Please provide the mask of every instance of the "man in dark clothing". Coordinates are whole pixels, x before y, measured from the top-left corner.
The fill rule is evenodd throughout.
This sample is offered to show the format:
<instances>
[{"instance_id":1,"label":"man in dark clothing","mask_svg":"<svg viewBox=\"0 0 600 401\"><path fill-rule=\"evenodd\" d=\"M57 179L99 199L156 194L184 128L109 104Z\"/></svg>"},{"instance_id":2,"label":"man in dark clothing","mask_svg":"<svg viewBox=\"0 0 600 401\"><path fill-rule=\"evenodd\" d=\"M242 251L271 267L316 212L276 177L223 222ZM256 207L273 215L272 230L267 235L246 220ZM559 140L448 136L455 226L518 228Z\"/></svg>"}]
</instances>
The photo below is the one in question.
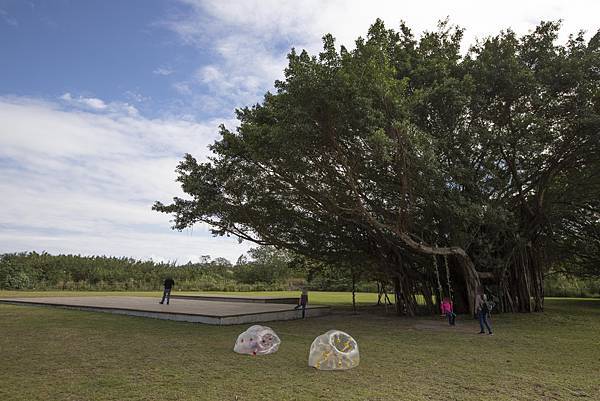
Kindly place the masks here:
<instances>
[{"instance_id":1,"label":"man in dark clothing","mask_svg":"<svg viewBox=\"0 0 600 401\"><path fill-rule=\"evenodd\" d=\"M162 299L159 304L163 304L166 298L166 300L167 306L169 303L171 290L175 283L173 279L171 278L166 278L164 282L164 290Z\"/></svg>"},{"instance_id":2,"label":"man in dark clothing","mask_svg":"<svg viewBox=\"0 0 600 401\"><path fill-rule=\"evenodd\" d=\"M307 290L303 290L299 299L299 303L298 304L294 309L297 309L302 308L302 318L305 318L305 312L308 301L308 295Z\"/></svg>"}]
</instances>

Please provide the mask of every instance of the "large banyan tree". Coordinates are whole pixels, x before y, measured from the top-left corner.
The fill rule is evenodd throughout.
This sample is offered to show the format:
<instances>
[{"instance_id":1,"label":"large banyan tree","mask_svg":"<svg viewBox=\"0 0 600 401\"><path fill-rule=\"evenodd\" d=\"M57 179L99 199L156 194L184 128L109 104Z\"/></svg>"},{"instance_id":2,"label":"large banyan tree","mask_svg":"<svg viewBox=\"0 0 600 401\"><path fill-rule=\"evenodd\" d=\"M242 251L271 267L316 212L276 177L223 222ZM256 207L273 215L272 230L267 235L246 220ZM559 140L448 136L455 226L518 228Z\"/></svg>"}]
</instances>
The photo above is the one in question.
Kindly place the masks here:
<instances>
[{"instance_id":1,"label":"large banyan tree","mask_svg":"<svg viewBox=\"0 0 600 401\"><path fill-rule=\"evenodd\" d=\"M358 268L394 283L398 310L414 315L420 294L429 302L441 293L436 266L447 267L456 306L472 313L475 293L483 284L498 296L505 311L538 311L543 309L543 276L549 265L573 251L573 233L564 227L598 227L600 94L600 34L587 41L582 34L572 36L566 44L557 45L558 23L542 23L529 34L519 38L510 30L480 41L463 56L461 49L462 30L443 22L433 31L416 38L403 23L398 31L386 29L379 19L370 29L366 38L359 38L353 50L335 46L332 36L324 36L324 51L317 56L291 51L284 79L275 83L276 92L266 94L262 103L236 111L240 126L233 130L220 126L220 139L211 146L212 157L201 163L188 154L178 167L178 179L189 198L175 198L172 204L155 203L154 210L174 214L174 228L183 229L199 222L209 223L216 235L231 235L260 244L274 245L328 264Z\"/></svg>"}]
</instances>

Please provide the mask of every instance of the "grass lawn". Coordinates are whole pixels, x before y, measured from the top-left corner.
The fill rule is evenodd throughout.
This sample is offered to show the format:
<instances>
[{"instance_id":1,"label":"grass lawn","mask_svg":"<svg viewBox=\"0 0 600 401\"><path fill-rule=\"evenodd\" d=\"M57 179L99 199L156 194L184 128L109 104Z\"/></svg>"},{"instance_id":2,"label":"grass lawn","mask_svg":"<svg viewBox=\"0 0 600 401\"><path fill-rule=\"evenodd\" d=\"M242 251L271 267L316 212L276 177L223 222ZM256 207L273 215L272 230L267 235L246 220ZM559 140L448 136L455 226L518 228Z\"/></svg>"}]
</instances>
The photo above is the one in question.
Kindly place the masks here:
<instances>
[{"instance_id":1,"label":"grass lawn","mask_svg":"<svg viewBox=\"0 0 600 401\"><path fill-rule=\"evenodd\" d=\"M383 315L381 311L365 306L356 316L344 309L328 317L294 321L266 323L283 339L280 350L274 355L254 357L235 354L232 350L236 336L249 325L221 327L61 309L0 304L0 401L67 400L453 400L600 400L600 300L548 299L545 314L522 314L493 316L494 336L479 336L477 323L461 315L455 328L448 328L441 319L429 318L409 319ZM358 341L362 360L357 368L343 372L321 372L307 366L308 350L313 338L331 328L347 331ZM349 294L310 293L313 302L347 305L350 300ZM29 293L0 291L0 296L58 295L52 292ZM364 294L359 298L363 305L376 301L375 294ZM157 296L157 292L134 294ZM63 295L79 295L83 293L70 292Z\"/></svg>"}]
</instances>

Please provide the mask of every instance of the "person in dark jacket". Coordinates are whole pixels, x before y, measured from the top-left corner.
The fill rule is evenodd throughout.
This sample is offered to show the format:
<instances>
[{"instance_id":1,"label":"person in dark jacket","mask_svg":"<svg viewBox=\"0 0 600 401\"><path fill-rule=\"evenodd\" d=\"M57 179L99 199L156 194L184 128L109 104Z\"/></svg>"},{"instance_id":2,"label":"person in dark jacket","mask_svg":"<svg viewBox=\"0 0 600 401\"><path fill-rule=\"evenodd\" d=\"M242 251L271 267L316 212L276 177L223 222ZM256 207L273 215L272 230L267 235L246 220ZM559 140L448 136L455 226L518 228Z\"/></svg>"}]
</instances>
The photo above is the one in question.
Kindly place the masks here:
<instances>
[{"instance_id":1,"label":"person in dark jacket","mask_svg":"<svg viewBox=\"0 0 600 401\"><path fill-rule=\"evenodd\" d=\"M479 334L485 334L484 327L487 328L489 335L493 335L491 327L489 323L490 310L488 304L486 295L481 292L476 296L475 310L480 326L480 330Z\"/></svg>"},{"instance_id":2,"label":"person in dark jacket","mask_svg":"<svg viewBox=\"0 0 600 401\"><path fill-rule=\"evenodd\" d=\"M308 293L306 289L303 289L297 306L293 309L297 309L302 308L302 318L305 318L305 312L308 302Z\"/></svg>"},{"instance_id":3,"label":"person in dark jacket","mask_svg":"<svg viewBox=\"0 0 600 401\"><path fill-rule=\"evenodd\" d=\"M163 304L166 298L166 303L168 306L170 299L170 295L172 288L173 287L175 283L173 279L171 278L166 278L164 282L164 290L162 300L158 303Z\"/></svg>"}]
</instances>

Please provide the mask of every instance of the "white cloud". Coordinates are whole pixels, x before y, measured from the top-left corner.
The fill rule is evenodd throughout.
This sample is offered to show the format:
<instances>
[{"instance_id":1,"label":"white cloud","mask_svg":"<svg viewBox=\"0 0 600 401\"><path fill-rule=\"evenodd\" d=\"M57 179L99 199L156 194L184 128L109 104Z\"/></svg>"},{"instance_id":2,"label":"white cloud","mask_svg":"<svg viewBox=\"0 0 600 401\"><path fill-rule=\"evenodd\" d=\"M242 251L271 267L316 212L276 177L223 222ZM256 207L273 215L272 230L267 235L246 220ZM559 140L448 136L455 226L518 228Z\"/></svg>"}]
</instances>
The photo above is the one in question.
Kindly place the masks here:
<instances>
[{"instance_id":1,"label":"white cloud","mask_svg":"<svg viewBox=\"0 0 600 401\"><path fill-rule=\"evenodd\" d=\"M171 22L170 26L187 42L205 45L214 41L212 34L243 37L249 34L272 43L281 42L312 46L315 40L320 47L320 38L326 33L332 33L343 44L351 47L357 36L363 35L376 18L381 18L391 27L397 27L400 20L404 20L417 32L434 29L437 21L449 17L452 22L467 29L466 41L472 43L475 38L497 33L502 29L511 27L518 32L525 33L542 20L563 20L565 30L572 33L582 29L593 31L598 29L597 17L600 10L600 4L583 0L574 0L567 2L560 0L543 0L491 2L482 3L474 0L447 1L443 0L425 0L420 2L410 3L393 0L375 0L368 2L360 0L306 0L301 2L293 0L241 0L224 2L217 0L179 0L190 7L191 12L185 14L186 18Z\"/></svg>"},{"instance_id":2,"label":"white cloud","mask_svg":"<svg viewBox=\"0 0 600 401\"><path fill-rule=\"evenodd\" d=\"M217 81L221 81L223 78L223 74L219 70L219 68L215 66L210 65L200 68L197 72L197 77L201 82L206 83L211 83Z\"/></svg>"},{"instance_id":3,"label":"white cloud","mask_svg":"<svg viewBox=\"0 0 600 401\"><path fill-rule=\"evenodd\" d=\"M237 241L211 237L206 226L195 227L195 234L170 232L169 216L151 211L151 205L156 200L168 201L175 195L182 195L173 170L187 151L202 160L208 153L206 146L216 138L217 126L222 120L209 121L203 124L187 121L164 119L149 119L130 113L124 108L113 108L109 102L103 112L74 109L66 109L57 103L26 98L0 98L0 185L0 252L31 250L93 254L108 254L146 258L151 255L184 263L188 254L209 254L235 260L250 244L237 245Z\"/></svg>"},{"instance_id":4,"label":"white cloud","mask_svg":"<svg viewBox=\"0 0 600 401\"><path fill-rule=\"evenodd\" d=\"M157 67L153 72L154 74L164 76L168 76L174 73L174 70L170 68L164 67Z\"/></svg>"},{"instance_id":5,"label":"white cloud","mask_svg":"<svg viewBox=\"0 0 600 401\"><path fill-rule=\"evenodd\" d=\"M1 19L7 24L15 28L19 27L19 23L16 19L16 18L10 16L6 10L0 9L0 19Z\"/></svg>"},{"instance_id":6,"label":"white cloud","mask_svg":"<svg viewBox=\"0 0 600 401\"><path fill-rule=\"evenodd\" d=\"M190 84L185 82L178 82L174 84L173 83L173 87L179 94L186 95L191 95L192 91L190 87Z\"/></svg>"},{"instance_id":7,"label":"white cloud","mask_svg":"<svg viewBox=\"0 0 600 401\"><path fill-rule=\"evenodd\" d=\"M107 108L106 103L100 99L96 98L86 98L81 96L74 98L71 94L67 92L60 97L60 99L73 105L80 106L94 110L103 110Z\"/></svg>"},{"instance_id":8,"label":"white cloud","mask_svg":"<svg viewBox=\"0 0 600 401\"><path fill-rule=\"evenodd\" d=\"M139 112L135 106L125 102L111 102L107 104L102 100L98 98L86 97L80 96L74 97L68 92L59 97L64 103L70 106L85 110L97 112L109 112L117 114L125 113L132 116L138 115Z\"/></svg>"},{"instance_id":9,"label":"white cloud","mask_svg":"<svg viewBox=\"0 0 600 401\"><path fill-rule=\"evenodd\" d=\"M125 97L126 97L132 101L139 103L151 101L151 97L142 95L142 94L135 91L129 90L124 93Z\"/></svg>"},{"instance_id":10,"label":"white cloud","mask_svg":"<svg viewBox=\"0 0 600 401\"><path fill-rule=\"evenodd\" d=\"M91 255L125 256L145 260L151 259L160 262L175 261L179 264L183 264L189 261L196 262L202 258L196 254L189 254L190 250L209 254L214 258L219 256L225 257L234 264L238 256L248 249L244 246L239 246L239 252L232 251L232 241L211 238L204 235L193 235L175 232L161 234L138 232L120 232L116 231L109 235L90 233L84 236L79 234L63 233L48 235L41 233L31 233L21 229L17 230L1 229L0 234L0 252L13 251L44 251L54 254L69 252L74 254Z\"/></svg>"},{"instance_id":11,"label":"white cloud","mask_svg":"<svg viewBox=\"0 0 600 401\"><path fill-rule=\"evenodd\" d=\"M464 50L474 44L476 39L496 34L509 27L522 34L533 28L542 20L563 20L562 40L581 29L594 33L598 28L597 17L600 13L600 2L551 0L488 2L469 0L458 1L432 0L411 3L394 0L374 0L369 2L361 0L239 0L226 2L218 0L180 0L186 10L168 20L166 25L177 34L183 42L213 52L210 64L199 66L194 76L178 87L180 93L192 96L195 91L207 91L224 106L231 108L256 102L264 92L272 88L274 80L281 78L289 48L306 49L314 55L321 49L321 38L326 33L332 33L337 39L337 43L352 48L357 37L365 35L370 25L378 18L384 19L388 27L397 28L401 19L406 21L416 34L435 28L438 21L449 16L451 22L465 28Z\"/></svg>"}]
</instances>

